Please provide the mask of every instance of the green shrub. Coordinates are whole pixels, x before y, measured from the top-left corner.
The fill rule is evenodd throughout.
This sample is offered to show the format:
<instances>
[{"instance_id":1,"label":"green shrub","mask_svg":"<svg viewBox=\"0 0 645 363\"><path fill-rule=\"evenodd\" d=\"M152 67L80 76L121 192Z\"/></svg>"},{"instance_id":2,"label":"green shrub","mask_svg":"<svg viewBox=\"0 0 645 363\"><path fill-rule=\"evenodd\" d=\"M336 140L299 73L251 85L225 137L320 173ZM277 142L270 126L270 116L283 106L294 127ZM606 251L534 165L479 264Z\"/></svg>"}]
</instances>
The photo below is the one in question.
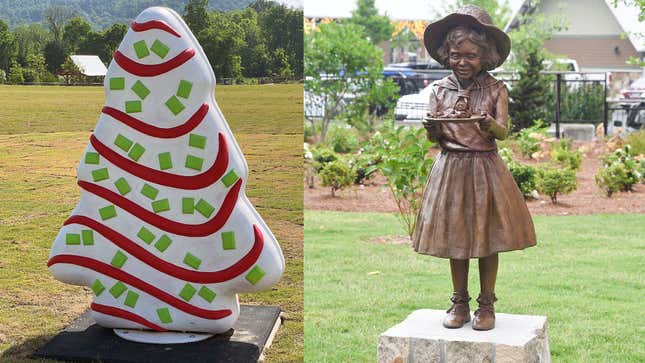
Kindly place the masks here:
<instances>
[{"instance_id":1,"label":"green shrub","mask_svg":"<svg viewBox=\"0 0 645 363\"><path fill-rule=\"evenodd\" d=\"M577 182L575 170L567 168L561 169L554 166L544 166L539 168L537 174L537 187L540 192L551 197L552 204L556 204L558 194L567 194L577 189Z\"/></svg>"},{"instance_id":2,"label":"green shrub","mask_svg":"<svg viewBox=\"0 0 645 363\"><path fill-rule=\"evenodd\" d=\"M312 142L316 136L320 134L320 126L312 122L307 122L305 121L303 126L304 140L306 142Z\"/></svg>"},{"instance_id":3,"label":"green shrub","mask_svg":"<svg viewBox=\"0 0 645 363\"><path fill-rule=\"evenodd\" d=\"M346 162L340 159L339 159L326 164L320 172L320 176L322 180L322 185L325 186L331 187L331 193L332 197L335 196L335 191L339 190L352 184L354 180L355 176Z\"/></svg>"},{"instance_id":4,"label":"green shrub","mask_svg":"<svg viewBox=\"0 0 645 363\"><path fill-rule=\"evenodd\" d=\"M531 157L532 154L540 150L540 144L545 137L547 128L544 124L543 121L538 119L534 121L534 125L530 127L520 130L517 134L517 143L521 154L525 157Z\"/></svg>"},{"instance_id":5,"label":"green shrub","mask_svg":"<svg viewBox=\"0 0 645 363\"><path fill-rule=\"evenodd\" d=\"M645 130L639 130L641 131L631 133L624 138L625 144L631 145L631 154L635 156L641 154L645 154Z\"/></svg>"},{"instance_id":6,"label":"green shrub","mask_svg":"<svg viewBox=\"0 0 645 363\"><path fill-rule=\"evenodd\" d=\"M561 139L552 149L550 154L553 161L565 168L570 168L577 171L580 167L582 162L582 153L578 150L572 151L572 141L569 139Z\"/></svg>"},{"instance_id":7,"label":"green shrub","mask_svg":"<svg viewBox=\"0 0 645 363\"><path fill-rule=\"evenodd\" d=\"M313 158L313 167L317 174L323 169L326 164L334 161L338 159L338 155L334 151L328 147L324 146L319 146L311 149L312 154Z\"/></svg>"},{"instance_id":8,"label":"green shrub","mask_svg":"<svg viewBox=\"0 0 645 363\"><path fill-rule=\"evenodd\" d=\"M406 228L406 232L411 236L414 230L422 196L421 194L434 160L426 156L429 149L433 144L427 140L425 128L410 128L402 126L395 127L393 120L384 123L380 130L374 134L369 143L370 149L379 160L378 166L380 171L387 179L389 187L396 201L400 217Z\"/></svg>"},{"instance_id":9,"label":"green shrub","mask_svg":"<svg viewBox=\"0 0 645 363\"><path fill-rule=\"evenodd\" d=\"M629 191L633 190L633 186L641 181L645 172L645 168L642 162L633 158L630 145L625 145L624 147L606 155L602 159L602 164L595 177L596 184L610 197L614 193L618 191Z\"/></svg>"},{"instance_id":10,"label":"green shrub","mask_svg":"<svg viewBox=\"0 0 645 363\"><path fill-rule=\"evenodd\" d=\"M364 152L362 148L358 153L353 155L349 160L349 164L355 175L354 184L362 184L373 176L378 169L378 164L380 161L380 157L377 155Z\"/></svg>"},{"instance_id":11,"label":"green shrub","mask_svg":"<svg viewBox=\"0 0 645 363\"><path fill-rule=\"evenodd\" d=\"M327 133L326 141L336 153L349 153L357 151L360 144L356 130L349 126L350 125L334 123L330 127Z\"/></svg>"},{"instance_id":12,"label":"green shrub","mask_svg":"<svg viewBox=\"0 0 645 363\"><path fill-rule=\"evenodd\" d=\"M8 83L15 84L23 83L24 81L23 72L23 68L19 65L16 63L12 63L12 64L9 70L8 81Z\"/></svg>"},{"instance_id":13,"label":"green shrub","mask_svg":"<svg viewBox=\"0 0 645 363\"><path fill-rule=\"evenodd\" d=\"M512 152L507 148L503 148L499 150L500 156L505 163L512 175L515 182L525 198L533 197L531 196L536 189L536 185L537 169L530 165L520 163L514 160Z\"/></svg>"}]
</instances>

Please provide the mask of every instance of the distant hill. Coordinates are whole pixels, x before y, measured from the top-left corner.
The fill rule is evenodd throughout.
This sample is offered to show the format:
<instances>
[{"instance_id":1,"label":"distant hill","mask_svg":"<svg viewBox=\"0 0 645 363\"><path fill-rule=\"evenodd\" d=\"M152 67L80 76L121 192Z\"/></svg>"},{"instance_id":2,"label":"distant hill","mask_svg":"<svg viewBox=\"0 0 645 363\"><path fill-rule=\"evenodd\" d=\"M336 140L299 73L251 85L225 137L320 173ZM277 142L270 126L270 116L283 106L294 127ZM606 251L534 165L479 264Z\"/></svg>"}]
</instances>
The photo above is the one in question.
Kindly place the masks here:
<instances>
[{"instance_id":1,"label":"distant hill","mask_svg":"<svg viewBox=\"0 0 645 363\"><path fill-rule=\"evenodd\" d=\"M173 9L182 15L184 7L188 0L43 0L0 0L0 19L4 20L11 28L22 24L41 23L44 10L51 6L64 6L73 9L77 15L90 22L95 30L101 30L115 23L129 23L144 9L151 6L165 6ZM208 8L212 10L218 10L225 11L246 8L254 0L210 0Z\"/></svg>"}]
</instances>

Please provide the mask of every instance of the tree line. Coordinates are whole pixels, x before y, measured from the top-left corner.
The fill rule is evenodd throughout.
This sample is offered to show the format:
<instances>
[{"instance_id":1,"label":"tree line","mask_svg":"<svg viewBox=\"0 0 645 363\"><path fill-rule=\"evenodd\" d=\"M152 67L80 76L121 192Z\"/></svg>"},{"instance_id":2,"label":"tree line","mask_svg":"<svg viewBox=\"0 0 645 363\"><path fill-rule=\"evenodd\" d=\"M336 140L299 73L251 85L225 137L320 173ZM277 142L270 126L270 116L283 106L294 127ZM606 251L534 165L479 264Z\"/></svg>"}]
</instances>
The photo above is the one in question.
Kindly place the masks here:
<instances>
[{"instance_id":1,"label":"tree line","mask_svg":"<svg viewBox=\"0 0 645 363\"><path fill-rule=\"evenodd\" d=\"M265 0L258 0L244 9L225 12L208 10L208 0L191 0L186 4L182 15L202 46L218 78L232 78L238 80L248 77L276 77L288 79L301 79L303 70L302 10L296 10ZM0 18L0 83L47 82L59 82L58 75L68 73L75 68L68 55L76 54L97 55L107 65L128 29L128 25L118 22L103 30L95 30L88 21L76 15L73 9L61 6L54 6L46 9L43 15L44 23L16 26L13 30Z\"/></svg>"}]
</instances>

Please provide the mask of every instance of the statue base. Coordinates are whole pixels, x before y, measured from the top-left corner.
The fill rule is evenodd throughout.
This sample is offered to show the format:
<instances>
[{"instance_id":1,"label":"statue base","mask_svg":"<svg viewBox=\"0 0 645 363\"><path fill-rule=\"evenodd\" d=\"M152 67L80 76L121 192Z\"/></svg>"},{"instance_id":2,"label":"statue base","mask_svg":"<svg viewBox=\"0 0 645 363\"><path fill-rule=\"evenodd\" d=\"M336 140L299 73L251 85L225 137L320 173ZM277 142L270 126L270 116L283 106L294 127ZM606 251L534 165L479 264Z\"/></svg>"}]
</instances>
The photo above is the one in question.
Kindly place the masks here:
<instances>
[{"instance_id":1,"label":"statue base","mask_svg":"<svg viewBox=\"0 0 645 363\"><path fill-rule=\"evenodd\" d=\"M447 329L441 324L447 313L443 310L422 309L413 312L402 322L389 329L379 336L377 359L378 363L455 362L511 362L515 363L532 362L550 363L550 354L547 330L547 317L540 316L519 315L496 313L496 327L489 331L477 331L472 329L472 320L459 329Z\"/></svg>"},{"instance_id":2,"label":"statue base","mask_svg":"<svg viewBox=\"0 0 645 363\"><path fill-rule=\"evenodd\" d=\"M279 306L268 306L241 305L239 318L231 330L225 333L210 336L201 341L187 342L162 342L158 341L153 344L145 344L133 341L131 334L150 333L159 338L167 332L162 333L128 330L126 341L115 334L116 330L123 331L127 329L111 329L98 326L93 320L89 311L83 314L62 332L57 335L34 353L35 357L55 360L79 362L117 362L121 363L134 362L189 362L193 363L208 362L244 363L255 362L261 359L264 349L270 345L281 323ZM188 336L209 335L189 332ZM177 333L178 336L186 333Z\"/></svg>"},{"instance_id":3,"label":"statue base","mask_svg":"<svg viewBox=\"0 0 645 363\"><path fill-rule=\"evenodd\" d=\"M155 344L180 344L198 342L209 338L213 336L213 334L178 332L157 332L145 330L123 329L113 329L114 333L118 336L126 340L140 343Z\"/></svg>"}]
</instances>

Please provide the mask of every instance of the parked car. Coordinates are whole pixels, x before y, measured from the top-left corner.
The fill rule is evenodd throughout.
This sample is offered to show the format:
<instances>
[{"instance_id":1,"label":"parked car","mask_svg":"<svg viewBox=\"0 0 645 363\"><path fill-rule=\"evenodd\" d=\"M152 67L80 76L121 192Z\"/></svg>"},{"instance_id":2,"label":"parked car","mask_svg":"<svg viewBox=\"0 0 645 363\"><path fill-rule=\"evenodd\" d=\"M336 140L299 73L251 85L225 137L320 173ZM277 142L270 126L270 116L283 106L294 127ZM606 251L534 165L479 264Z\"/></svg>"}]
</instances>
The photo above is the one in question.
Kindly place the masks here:
<instances>
[{"instance_id":1,"label":"parked car","mask_svg":"<svg viewBox=\"0 0 645 363\"><path fill-rule=\"evenodd\" d=\"M398 121L421 121L429 110L429 99L431 92L431 84L423 88L418 94L403 95L397 102L394 112L395 119Z\"/></svg>"},{"instance_id":2,"label":"parked car","mask_svg":"<svg viewBox=\"0 0 645 363\"><path fill-rule=\"evenodd\" d=\"M383 73L384 77L392 78L400 87L399 95L415 94L434 81L445 77L452 72L442 65L432 59L430 63L418 63L414 62L404 63L395 63L387 65L384 69Z\"/></svg>"},{"instance_id":3,"label":"parked car","mask_svg":"<svg viewBox=\"0 0 645 363\"><path fill-rule=\"evenodd\" d=\"M645 76L633 82L627 87L620 91L621 98L628 99L636 99L641 98L645 99Z\"/></svg>"},{"instance_id":4,"label":"parked car","mask_svg":"<svg viewBox=\"0 0 645 363\"><path fill-rule=\"evenodd\" d=\"M612 100L609 104L611 113L610 118L611 121L608 125L608 134L613 135L616 128L621 128L624 135L641 130L645 130L645 100L631 99L629 100Z\"/></svg>"}]
</instances>

